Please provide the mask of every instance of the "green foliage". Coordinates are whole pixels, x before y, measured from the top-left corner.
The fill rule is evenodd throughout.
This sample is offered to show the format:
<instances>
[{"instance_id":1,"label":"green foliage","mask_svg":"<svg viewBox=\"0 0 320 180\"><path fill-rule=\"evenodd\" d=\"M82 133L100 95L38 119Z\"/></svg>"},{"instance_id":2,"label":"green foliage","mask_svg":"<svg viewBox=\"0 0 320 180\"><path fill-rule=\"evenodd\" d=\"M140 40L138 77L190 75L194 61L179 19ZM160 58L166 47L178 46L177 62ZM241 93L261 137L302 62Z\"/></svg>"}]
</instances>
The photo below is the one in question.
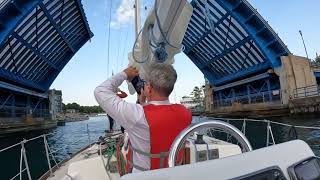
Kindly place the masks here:
<instances>
[{"instance_id":1,"label":"green foliage","mask_svg":"<svg viewBox=\"0 0 320 180\"><path fill-rule=\"evenodd\" d=\"M62 104L62 110L65 114L66 110L66 106L63 102Z\"/></svg>"},{"instance_id":2,"label":"green foliage","mask_svg":"<svg viewBox=\"0 0 320 180\"><path fill-rule=\"evenodd\" d=\"M320 55L317 55L314 61L316 62L314 63L320 64Z\"/></svg>"},{"instance_id":3,"label":"green foliage","mask_svg":"<svg viewBox=\"0 0 320 180\"><path fill-rule=\"evenodd\" d=\"M69 103L66 105L65 106L66 109L71 109L80 110L80 105L74 102L75 103Z\"/></svg>"},{"instance_id":4,"label":"green foliage","mask_svg":"<svg viewBox=\"0 0 320 180\"><path fill-rule=\"evenodd\" d=\"M81 106L79 110L79 112L84 113L102 113L105 111L99 106Z\"/></svg>"},{"instance_id":5,"label":"green foliage","mask_svg":"<svg viewBox=\"0 0 320 180\"><path fill-rule=\"evenodd\" d=\"M69 104L64 105L66 104L61 105L64 107L62 107L64 112L66 112L67 109L74 109L80 112L81 113L89 113L87 114L94 113L102 113L105 111L99 106L80 106L79 104L75 103L67 103Z\"/></svg>"},{"instance_id":6,"label":"green foliage","mask_svg":"<svg viewBox=\"0 0 320 180\"><path fill-rule=\"evenodd\" d=\"M197 102L201 102L203 99L203 88L201 87L195 86L192 92L191 91L191 95L194 101Z\"/></svg>"}]
</instances>

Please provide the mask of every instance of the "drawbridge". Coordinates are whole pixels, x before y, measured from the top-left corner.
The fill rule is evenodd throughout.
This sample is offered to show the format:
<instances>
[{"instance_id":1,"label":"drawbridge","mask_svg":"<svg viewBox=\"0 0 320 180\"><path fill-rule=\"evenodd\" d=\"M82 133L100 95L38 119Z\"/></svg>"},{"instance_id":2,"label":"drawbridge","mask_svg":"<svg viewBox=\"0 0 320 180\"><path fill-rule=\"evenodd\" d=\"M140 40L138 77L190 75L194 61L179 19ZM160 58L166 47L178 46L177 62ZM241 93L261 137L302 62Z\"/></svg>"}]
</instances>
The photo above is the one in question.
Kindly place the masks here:
<instances>
[{"instance_id":1,"label":"drawbridge","mask_svg":"<svg viewBox=\"0 0 320 180\"><path fill-rule=\"evenodd\" d=\"M209 90L213 95L211 102L215 107L220 107L231 106L235 103L242 104L268 103L287 104L289 99L293 97L293 92L298 88L313 86L317 88L315 77L308 59L293 56L287 47L267 22L247 0L193 0L191 3L193 7L193 14L185 36L183 42L185 48L184 52L199 69L201 70L210 86ZM306 69L306 73L301 72L299 68Z\"/></svg>"},{"instance_id":2,"label":"drawbridge","mask_svg":"<svg viewBox=\"0 0 320 180\"><path fill-rule=\"evenodd\" d=\"M49 104L49 95L48 90L51 85L60 72L73 56L93 35L89 28L80 0L0 0L0 117L4 120L7 118L16 119L20 118L25 119L46 118L50 119ZM21 121L16 120L17 123Z\"/></svg>"},{"instance_id":3,"label":"drawbridge","mask_svg":"<svg viewBox=\"0 0 320 180\"><path fill-rule=\"evenodd\" d=\"M210 86L209 90L212 94L211 104L220 107L230 106L235 103L250 104L265 102L276 102L280 104L287 104L294 91L299 95L301 88L317 86L315 75L308 60L302 57L294 57L271 27L253 7L245 0L192 0L193 12L187 31L183 40L184 52L197 67L201 70ZM0 115L1 119L10 118L41 118L50 116L49 103L50 94L55 94L55 92L48 92L49 87L65 66L74 55L93 35L90 29L80 0L0 0ZM55 103L55 98L50 100ZM57 95L62 97L59 91Z\"/></svg>"}]
</instances>

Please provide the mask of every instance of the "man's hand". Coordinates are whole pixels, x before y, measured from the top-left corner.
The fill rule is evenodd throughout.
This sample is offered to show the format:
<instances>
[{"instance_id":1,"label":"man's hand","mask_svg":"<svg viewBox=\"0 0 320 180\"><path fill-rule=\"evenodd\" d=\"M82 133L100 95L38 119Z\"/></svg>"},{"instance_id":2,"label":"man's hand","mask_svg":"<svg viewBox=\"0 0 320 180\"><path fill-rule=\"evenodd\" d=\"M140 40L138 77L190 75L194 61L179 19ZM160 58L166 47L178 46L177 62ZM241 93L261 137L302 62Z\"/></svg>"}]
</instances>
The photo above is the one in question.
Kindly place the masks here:
<instances>
[{"instance_id":1,"label":"man's hand","mask_svg":"<svg viewBox=\"0 0 320 180\"><path fill-rule=\"evenodd\" d=\"M138 69L132 66L129 66L128 68L123 71L125 72L127 76L127 80L131 82L134 77L139 75L139 73Z\"/></svg>"},{"instance_id":2,"label":"man's hand","mask_svg":"<svg viewBox=\"0 0 320 180\"><path fill-rule=\"evenodd\" d=\"M121 98L126 98L128 95L123 91L119 89L118 88L117 95Z\"/></svg>"},{"instance_id":3,"label":"man's hand","mask_svg":"<svg viewBox=\"0 0 320 180\"><path fill-rule=\"evenodd\" d=\"M144 88L141 89L141 93L142 94L138 95L138 100L141 105L145 104L147 100L146 93Z\"/></svg>"},{"instance_id":4,"label":"man's hand","mask_svg":"<svg viewBox=\"0 0 320 180\"><path fill-rule=\"evenodd\" d=\"M142 89L140 96L138 93L137 96L137 103L142 105L146 103L146 97L143 90Z\"/></svg>"}]
</instances>

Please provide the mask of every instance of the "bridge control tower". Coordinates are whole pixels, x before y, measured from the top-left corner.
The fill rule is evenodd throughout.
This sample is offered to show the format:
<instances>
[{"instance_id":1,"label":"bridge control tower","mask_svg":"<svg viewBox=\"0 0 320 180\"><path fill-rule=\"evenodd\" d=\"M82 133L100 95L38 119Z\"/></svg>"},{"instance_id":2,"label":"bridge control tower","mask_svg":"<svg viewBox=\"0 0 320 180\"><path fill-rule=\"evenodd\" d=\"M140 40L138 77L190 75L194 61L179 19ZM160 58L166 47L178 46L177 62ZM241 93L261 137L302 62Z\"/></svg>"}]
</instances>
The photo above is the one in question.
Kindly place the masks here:
<instances>
[{"instance_id":1,"label":"bridge control tower","mask_svg":"<svg viewBox=\"0 0 320 180\"><path fill-rule=\"evenodd\" d=\"M74 55L93 35L89 28L80 0L2 0L0 3L0 124L0 133L6 133L27 130L47 128L57 125L50 117L48 91L52 83L64 67Z\"/></svg>"},{"instance_id":2,"label":"bridge control tower","mask_svg":"<svg viewBox=\"0 0 320 180\"><path fill-rule=\"evenodd\" d=\"M260 111L270 112L275 113L271 109L282 111L288 111L295 99L301 99L301 96L319 96L320 92L317 82L318 71L307 58L294 56L271 27L247 0L193 0L191 3L193 7L193 14L185 36L183 42L185 48L184 52L203 73L208 83L206 86L207 111L219 115L237 115L242 116L251 115L256 116L255 112ZM320 111L320 107L313 107L317 109Z\"/></svg>"}]
</instances>

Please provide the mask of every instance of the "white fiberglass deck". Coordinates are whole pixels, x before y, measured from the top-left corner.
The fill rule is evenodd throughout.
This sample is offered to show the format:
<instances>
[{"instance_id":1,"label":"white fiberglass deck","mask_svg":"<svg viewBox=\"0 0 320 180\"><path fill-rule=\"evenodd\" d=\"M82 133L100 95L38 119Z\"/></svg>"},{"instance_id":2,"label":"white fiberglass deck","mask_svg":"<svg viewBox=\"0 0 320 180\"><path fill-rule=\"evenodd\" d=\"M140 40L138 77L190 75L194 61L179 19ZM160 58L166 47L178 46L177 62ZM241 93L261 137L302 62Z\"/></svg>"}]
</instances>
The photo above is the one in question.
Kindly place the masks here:
<instances>
[{"instance_id":1,"label":"white fiberglass deck","mask_svg":"<svg viewBox=\"0 0 320 180\"><path fill-rule=\"evenodd\" d=\"M99 179L109 180L110 179L104 167L104 163L108 160L107 159L99 155L98 154L99 150L99 146L100 145L96 144L91 147L85 149L77 154L72 158L66 162L61 164L57 170L53 173L54 174L47 179L50 180L69 180L74 179L78 180ZM118 179L121 177L116 173L110 173L111 177L111 179ZM115 162L115 159L110 160ZM102 158L104 158L104 162L103 162Z\"/></svg>"}]
</instances>

